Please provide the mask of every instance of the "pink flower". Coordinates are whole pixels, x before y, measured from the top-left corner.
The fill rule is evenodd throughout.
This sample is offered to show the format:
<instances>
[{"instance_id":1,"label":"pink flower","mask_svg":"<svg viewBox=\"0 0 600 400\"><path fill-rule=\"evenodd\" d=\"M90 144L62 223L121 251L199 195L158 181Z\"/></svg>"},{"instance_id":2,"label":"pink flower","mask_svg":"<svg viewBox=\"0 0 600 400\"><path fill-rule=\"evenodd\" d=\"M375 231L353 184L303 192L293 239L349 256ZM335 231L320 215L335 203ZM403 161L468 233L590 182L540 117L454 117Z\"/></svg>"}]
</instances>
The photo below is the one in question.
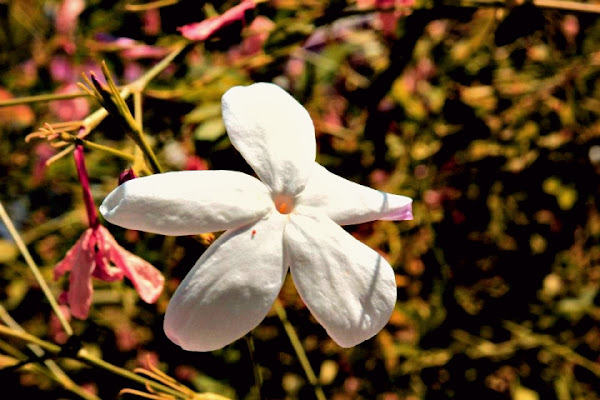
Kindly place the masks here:
<instances>
[{"instance_id":1,"label":"pink flower","mask_svg":"<svg viewBox=\"0 0 600 400\"><path fill-rule=\"evenodd\" d=\"M71 35L75 30L77 26L79 16L85 8L85 0L64 0L60 5L56 14L55 25L57 32L68 35Z\"/></svg>"},{"instance_id":2,"label":"pink flower","mask_svg":"<svg viewBox=\"0 0 600 400\"><path fill-rule=\"evenodd\" d=\"M143 13L142 18L142 29L146 35L155 36L159 34L161 29L161 21L160 12L156 9L149 9Z\"/></svg>"},{"instance_id":3,"label":"pink flower","mask_svg":"<svg viewBox=\"0 0 600 400\"><path fill-rule=\"evenodd\" d=\"M51 112L61 121L75 121L83 119L89 114L90 110L88 100L80 96L79 98L75 98L55 101L51 102L49 107ZM78 86L74 83L67 83L56 90L55 94L66 94L79 92Z\"/></svg>"},{"instance_id":4,"label":"pink flower","mask_svg":"<svg viewBox=\"0 0 600 400\"><path fill-rule=\"evenodd\" d=\"M124 37L115 37L104 33L100 33L95 36L96 42L93 46L97 49L114 50L120 51L121 56L126 59L131 60L146 58L153 59L161 59L171 51L167 48L166 48L145 44L130 38Z\"/></svg>"},{"instance_id":5,"label":"pink flower","mask_svg":"<svg viewBox=\"0 0 600 400\"><path fill-rule=\"evenodd\" d=\"M62 55L57 55L50 60L49 69L50 75L53 80L57 82L68 82L73 80L73 78L76 74L73 70L71 63L67 57Z\"/></svg>"},{"instance_id":6,"label":"pink flower","mask_svg":"<svg viewBox=\"0 0 600 400\"><path fill-rule=\"evenodd\" d=\"M226 26L231 24L236 21L244 19L245 12L255 8L255 4L253 0L243 0L241 3L233 7L221 15L209 18L203 21L182 26L182 27L177 28L186 39L197 41L206 40L216 32Z\"/></svg>"},{"instance_id":7,"label":"pink flower","mask_svg":"<svg viewBox=\"0 0 600 400\"><path fill-rule=\"evenodd\" d=\"M34 147L35 161L33 168L32 174L33 184L36 186L42 183L44 179L47 168L46 162L56 153L55 149L47 143L39 143Z\"/></svg>"},{"instance_id":8,"label":"pink flower","mask_svg":"<svg viewBox=\"0 0 600 400\"><path fill-rule=\"evenodd\" d=\"M237 46L231 49L229 53L230 58L234 61L243 57L253 55L259 53L262 49L263 45L268 38L270 33L275 27L275 23L268 18L263 16L257 16L254 20L248 27L244 40Z\"/></svg>"},{"instance_id":9,"label":"pink flower","mask_svg":"<svg viewBox=\"0 0 600 400\"><path fill-rule=\"evenodd\" d=\"M99 224L95 206L92 199L88 178L84 162L83 150L82 146L77 146L74 153L79 179L83 189L83 194L90 227L83 234L71 249L67 253L64 259L55 266L54 276L55 280L70 271L69 279L70 283L67 298L72 316L83 320L88 316L93 294L92 277L109 282L122 279L126 277L131 281L142 299L149 304L156 301L162 290L164 282L164 278L160 272L146 261L129 252L119 245L107 229Z\"/></svg>"},{"instance_id":10,"label":"pink flower","mask_svg":"<svg viewBox=\"0 0 600 400\"><path fill-rule=\"evenodd\" d=\"M121 56L126 59L140 59L144 58L153 59L158 59L162 58L167 55L171 51L167 48L163 48L149 45L139 44L135 45L125 49L121 52Z\"/></svg>"}]
</instances>

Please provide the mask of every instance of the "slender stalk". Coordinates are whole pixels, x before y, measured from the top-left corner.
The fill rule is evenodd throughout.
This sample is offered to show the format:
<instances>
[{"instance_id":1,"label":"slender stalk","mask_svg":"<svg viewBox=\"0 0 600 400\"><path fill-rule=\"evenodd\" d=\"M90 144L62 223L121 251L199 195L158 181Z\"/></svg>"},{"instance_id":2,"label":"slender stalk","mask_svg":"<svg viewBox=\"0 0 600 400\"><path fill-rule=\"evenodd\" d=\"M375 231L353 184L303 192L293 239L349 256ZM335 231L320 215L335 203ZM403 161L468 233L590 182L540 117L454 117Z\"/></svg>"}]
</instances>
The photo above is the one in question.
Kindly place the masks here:
<instances>
[{"instance_id":1,"label":"slender stalk","mask_svg":"<svg viewBox=\"0 0 600 400\"><path fill-rule=\"evenodd\" d=\"M0 217L7 228L11 236L15 242L43 292L49 302L52 309L57 316L63 329L68 336L73 335L73 330L61 311L51 291L40 272L39 269L31 256L20 235L14 226L1 201L0 202Z\"/></svg>"},{"instance_id":2,"label":"slender stalk","mask_svg":"<svg viewBox=\"0 0 600 400\"><path fill-rule=\"evenodd\" d=\"M139 78L132 83L128 85L128 87L137 88L133 91L143 91L147 84L155 78L159 74L180 54L184 51L187 47L193 44L189 42L182 42L175 46L174 50Z\"/></svg>"},{"instance_id":3,"label":"slender stalk","mask_svg":"<svg viewBox=\"0 0 600 400\"><path fill-rule=\"evenodd\" d=\"M600 5L596 3L566 0L532 0L533 5L539 8L559 10L575 12L594 13L600 13ZM460 8L473 8L484 7L507 8L507 4L506 0L447 0L439 2L444 5ZM345 9L340 13L340 17L368 14L375 12L393 12L397 10L418 10L426 7L417 8L409 6L376 7L364 8L359 8L353 6Z\"/></svg>"},{"instance_id":4,"label":"slender stalk","mask_svg":"<svg viewBox=\"0 0 600 400\"><path fill-rule=\"evenodd\" d=\"M49 376L55 380L66 389L76 394L82 398L88 400L101 400L93 394L86 391L70 379L66 373L58 366L54 360L47 359L43 361L50 373L50 374L42 368L38 367L39 371ZM13 319L5 308L0 304L0 319L9 327L17 331L25 332L23 328ZM43 357L45 354L44 350L38 345L34 344L28 344L28 346L33 353L38 357ZM21 353L16 349L11 349L12 354L19 359L24 359L25 355Z\"/></svg>"},{"instance_id":5,"label":"slender stalk","mask_svg":"<svg viewBox=\"0 0 600 400\"><path fill-rule=\"evenodd\" d=\"M579 1L559 0L532 0L533 3L536 7L543 8L561 10L579 12L600 13L600 5L592 3L584 3ZM506 2L503 0L470 0L459 2L458 6L478 6L482 7L486 6L499 7L506 7Z\"/></svg>"},{"instance_id":6,"label":"slender stalk","mask_svg":"<svg viewBox=\"0 0 600 400\"><path fill-rule=\"evenodd\" d=\"M155 9L176 4L180 1L178 0L158 0L147 3L141 4L125 4L125 10L135 12L144 11L152 9Z\"/></svg>"},{"instance_id":7,"label":"slender stalk","mask_svg":"<svg viewBox=\"0 0 600 400\"><path fill-rule=\"evenodd\" d=\"M147 159L150 166L154 173L162 173L163 170L154 152L145 137L141 129L133 129L134 135L131 137L135 136L134 140L144 153Z\"/></svg>"},{"instance_id":8,"label":"slender stalk","mask_svg":"<svg viewBox=\"0 0 600 400\"><path fill-rule=\"evenodd\" d=\"M53 354L58 354L62 348L60 346L40 339L35 336L28 333L15 330L9 327L4 325L0 325L0 334L5 336L15 338L26 342L35 344L44 350Z\"/></svg>"},{"instance_id":9,"label":"slender stalk","mask_svg":"<svg viewBox=\"0 0 600 400\"><path fill-rule=\"evenodd\" d=\"M180 397L181 393L167 386L144 378L126 369L120 368L101 359L90 355L85 349L81 349L78 354L76 359L85 362L86 364L98 367L130 380L152 388L172 395Z\"/></svg>"},{"instance_id":10,"label":"slender stalk","mask_svg":"<svg viewBox=\"0 0 600 400\"><path fill-rule=\"evenodd\" d=\"M136 92L135 91L133 101L134 99L134 118L141 131L143 131L143 122L142 113L143 115L142 106L142 96L141 92Z\"/></svg>"},{"instance_id":11,"label":"slender stalk","mask_svg":"<svg viewBox=\"0 0 600 400\"><path fill-rule=\"evenodd\" d=\"M90 141L83 139L76 139L77 144L81 144L85 147L92 149L99 150L103 151L132 162L135 161L135 156L125 152L106 146Z\"/></svg>"},{"instance_id":12,"label":"slender stalk","mask_svg":"<svg viewBox=\"0 0 600 400\"><path fill-rule=\"evenodd\" d=\"M326 398L322 388L312 368L301 343L293 326L289 321L285 310L279 299L276 299L273 306L277 314L283 325L285 330L304 371L309 382L314 388L315 394L318 400L325 400Z\"/></svg>"},{"instance_id":13,"label":"slender stalk","mask_svg":"<svg viewBox=\"0 0 600 400\"><path fill-rule=\"evenodd\" d=\"M8 107L17 105L30 104L34 103L51 101L72 99L82 97L89 97L90 95L85 92L82 91L78 92L62 94L45 94L30 96L22 97L0 101L0 107Z\"/></svg>"},{"instance_id":14,"label":"slender stalk","mask_svg":"<svg viewBox=\"0 0 600 400\"><path fill-rule=\"evenodd\" d=\"M246 335L245 334L244 338L246 342L250 356L252 362L256 388L259 399L263 400L262 389L262 376L259 365L256 361L255 356L255 349L254 342L253 338L250 333Z\"/></svg>"},{"instance_id":15,"label":"slender stalk","mask_svg":"<svg viewBox=\"0 0 600 400\"><path fill-rule=\"evenodd\" d=\"M165 385L143 378L128 370L116 366L91 355L84 349L80 349L76 356L72 357L89 365L98 367L127 379L166 393L179 397L181 397L181 393ZM27 342L36 344L49 353L55 355L59 355L62 349L61 347L52 343L45 341L25 332L20 332L0 324L0 334Z\"/></svg>"}]
</instances>

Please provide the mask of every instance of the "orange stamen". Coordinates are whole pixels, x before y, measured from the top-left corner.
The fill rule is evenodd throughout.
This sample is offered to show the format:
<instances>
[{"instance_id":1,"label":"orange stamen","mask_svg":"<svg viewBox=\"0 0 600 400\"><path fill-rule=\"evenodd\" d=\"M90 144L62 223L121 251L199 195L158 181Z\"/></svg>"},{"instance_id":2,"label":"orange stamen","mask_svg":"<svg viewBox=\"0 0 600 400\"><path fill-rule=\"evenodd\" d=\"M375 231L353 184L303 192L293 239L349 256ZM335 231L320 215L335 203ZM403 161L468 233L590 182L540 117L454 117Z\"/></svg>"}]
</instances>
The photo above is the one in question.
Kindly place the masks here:
<instances>
[{"instance_id":1,"label":"orange stamen","mask_svg":"<svg viewBox=\"0 0 600 400\"><path fill-rule=\"evenodd\" d=\"M279 212L283 214L285 214L287 209L287 204L284 202L283 202L279 205L278 210Z\"/></svg>"}]
</instances>

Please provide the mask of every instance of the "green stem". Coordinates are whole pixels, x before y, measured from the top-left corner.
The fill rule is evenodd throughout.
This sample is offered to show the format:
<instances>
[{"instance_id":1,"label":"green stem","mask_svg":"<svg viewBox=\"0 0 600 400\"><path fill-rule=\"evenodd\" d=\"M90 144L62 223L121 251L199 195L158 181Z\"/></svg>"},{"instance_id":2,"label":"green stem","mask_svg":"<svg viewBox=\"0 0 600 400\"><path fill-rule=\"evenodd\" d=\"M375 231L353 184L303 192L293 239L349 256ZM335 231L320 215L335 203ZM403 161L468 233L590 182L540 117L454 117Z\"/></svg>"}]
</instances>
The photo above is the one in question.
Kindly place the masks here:
<instances>
[{"instance_id":1,"label":"green stem","mask_svg":"<svg viewBox=\"0 0 600 400\"><path fill-rule=\"evenodd\" d=\"M135 143L140 147L142 151L145 155L151 168L153 171L153 173L160 173L164 172L154 152L149 144L146 139L142 131L138 129L133 131L137 138L133 140L137 142Z\"/></svg>"},{"instance_id":2,"label":"green stem","mask_svg":"<svg viewBox=\"0 0 600 400\"><path fill-rule=\"evenodd\" d=\"M81 129L77 136L79 138L84 138L95 128L108 116L108 112L105 108L101 107L83 120ZM125 100L130 96L132 92L130 87L126 86L119 93L121 97ZM72 151L74 148L74 146L70 146Z\"/></svg>"},{"instance_id":3,"label":"green stem","mask_svg":"<svg viewBox=\"0 0 600 400\"><path fill-rule=\"evenodd\" d=\"M127 86L138 89L133 91L142 91L148 84L151 81L159 74L180 54L189 46L193 44L190 42L182 42L175 46L173 51L144 74L134 82Z\"/></svg>"},{"instance_id":4,"label":"green stem","mask_svg":"<svg viewBox=\"0 0 600 400\"><path fill-rule=\"evenodd\" d=\"M82 91L80 92L61 94L46 94L31 96L22 97L6 100L0 101L0 107L8 107L17 105L30 104L34 103L51 101L60 100L64 100L82 97L87 97L91 96L87 93Z\"/></svg>"},{"instance_id":5,"label":"green stem","mask_svg":"<svg viewBox=\"0 0 600 400\"><path fill-rule=\"evenodd\" d=\"M318 400L325 400L326 398L322 388L312 368L302 345L294 328L289 321L285 310L279 299L276 299L273 306L278 316L282 323L302 367L309 382L314 388L315 394Z\"/></svg>"},{"instance_id":6,"label":"green stem","mask_svg":"<svg viewBox=\"0 0 600 400\"><path fill-rule=\"evenodd\" d=\"M135 91L133 101L134 99L134 118L141 131L143 132L143 122L142 113L143 115L142 106L142 97L141 92L136 92Z\"/></svg>"},{"instance_id":7,"label":"green stem","mask_svg":"<svg viewBox=\"0 0 600 400\"><path fill-rule=\"evenodd\" d=\"M180 398L182 394L174 389L154 381L148 380L128 370L116 366L91 355L84 349L80 349L78 353L73 358L89 365L98 367L130 380ZM61 351L61 347L52 343L45 341L25 332L20 332L0 324L0 334L27 342L36 344L43 349L48 352L55 355L59 355Z\"/></svg>"},{"instance_id":8,"label":"green stem","mask_svg":"<svg viewBox=\"0 0 600 400\"><path fill-rule=\"evenodd\" d=\"M100 400L98 397L91 393L86 391L70 379L66 373L58 366L54 360L47 359L43 361L48 371L35 364L34 365L37 370L53 379L66 389L76 394L80 397L87 400ZM25 332L23 328L13 319L5 308L0 304L0 318L6 325L14 330L21 332ZM3 349L5 351L21 361L26 360L26 356L17 349L6 344ZM45 354L44 350L39 346L35 344L28 344L28 346L33 353L38 357L43 357Z\"/></svg>"},{"instance_id":9,"label":"green stem","mask_svg":"<svg viewBox=\"0 0 600 400\"><path fill-rule=\"evenodd\" d=\"M97 91L97 97L103 106L110 109L119 119L128 134L131 138L142 150L153 172L160 173L163 171L154 152L148 143L142 130L140 125L136 122L123 98L121 97L105 63L102 63L102 69L108 85L108 89L104 88L96 81L94 81L95 90ZM134 94L139 93L143 90L146 81L142 79L131 84L132 90ZM150 70L143 78L152 75ZM161 63L169 58L168 55ZM169 65L166 62L164 66Z\"/></svg>"},{"instance_id":10,"label":"green stem","mask_svg":"<svg viewBox=\"0 0 600 400\"><path fill-rule=\"evenodd\" d=\"M126 4L124 8L128 11L136 12L150 10L172 5L177 4L180 0L158 0L143 4Z\"/></svg>"},{"instance_id":11,"label":"green stem","mask_svg":"<svg viewBox=\"0 0 600 400\"><path fill-rule=\"evenodd\" d=\"M151 387L154 389L173 395L177 397L181 397L181 393L165 385L144 378L126 369L120 368L101 359L90 355L85 349L81 349L77 355L76 359L86 363L86 364L98 367L127 379L134 381L142 385Z\"/></svg>"},{"instance_id":12,"label":"green stem","mask_svg":"<svg viewBox=\"0 0 600 400\"><path fill-rule=\"evenodd\" d=\"M579 12L600 13L600 5L592 3L584 3L579 1L559 0L533 0L532 2L536 7L548 9L562 10ZM458 6L469 7L467 6L488 7L495 7L506 8L506 0L467 0L465 1L460 1ZM452 4L450 1L448 4Z\"/></svg>"},{"instance_id":13,"label":"green stem","mask_svg":"<svg viewBox=\"0 0 600 400\"><path fill-rule=\"evenodd\" d=\"M262 375L260 369L260 367L256 361L255 356L255 351L254 342L253 338L250 333L246 335L245 334L244 338L246 342L250 356L253 367L253 370L255 379L255 383L257 390L257 392L259 399L263 399L262 392Z\"/></svg>"},{"instance_id":14,"label":"green stem","mask_svg":"<svg viewBox=\"0 0 600 400\"><path fill-rule=\"evenodd\" d=\"M153 171L161 173L163 171L157 158L151 147L148 143L143 132L142 125L142 109L141 94L151 80L159 74L183 51L191 44L188 42L182 42L175 46L174 50L148 71L142 76L128 86L134 93L134 107L135 119L128 124L132 131L132 138L144 153ZM109 76L107 76L107 82L111 84Z\"/></svg>"},{"instance_id":15,"label":"green stem","mask_svg":"<svg viewBox=\"0 0 600 400\"><path fill-rule=\"evenodd\" d=\"M5 208L0 200L0 217L7 228L11 236L15 242L43 292L49 302L52 309L57 316L62 327L66 334L69 336L74 335L71 327L61 311L51 291L30 254L21 237L5 210Z\"/></svg>"},{"instance_id":16,"label":"green stem","mask_svg":"<svg viewBox=\"0 0 600 400\"><path fill-rule=\"evenodd\" d=\"M111 154L124 159L132 162L135 161L135 156L119 150L93 142L83 139L76 139L74 142L79 143L88 148L93 149L100 150Z\"/></svg>"}]
</instances>

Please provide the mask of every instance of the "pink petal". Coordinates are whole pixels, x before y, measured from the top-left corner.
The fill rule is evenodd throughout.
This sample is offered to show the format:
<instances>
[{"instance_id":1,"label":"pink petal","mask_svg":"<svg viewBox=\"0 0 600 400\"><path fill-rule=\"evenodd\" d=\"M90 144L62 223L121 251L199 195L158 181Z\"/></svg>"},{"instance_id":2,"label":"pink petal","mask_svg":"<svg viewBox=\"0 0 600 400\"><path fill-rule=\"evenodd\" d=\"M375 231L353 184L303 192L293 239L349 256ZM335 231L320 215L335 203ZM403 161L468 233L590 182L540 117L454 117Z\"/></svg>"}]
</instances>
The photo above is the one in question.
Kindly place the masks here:
<instances>
[{"instance_id":1,"label":"pink petal","mask_svg":"<svg viewBox=\"0 0 600 400\"><path fill-rule=\"evenodd\" d=\"M49 107L51 112L61 121L75 121L84 119L90 113L90 108L87 99L81 97L79 98L67 99L50 102ZM56 90L55 94L68 94L75 93L80 91L75 83L69 83L62 86Z\"/></svg>"},{"instance_id":2,"label":"pink petal","mask_svg":"<svg viewBox=\"0 0 600 400\"><path fill-rule=\"evenodd\" d=\"M96 254L96 267L92 274L93 277L101 280L107 282L111 282L123 279L124 275L123 271L110 265L109 259L103 254Z\"/></svg>"},{"instance_id":3,"label":"pink petal","mask_svg":"<svg viewBox=\"0 0 600 400\"><path fill-rule=\"evenodd\" d=\"M197 23L188 24L178 28L184 37L190 40L197 40L195 41L205 40L221 28L238 20L243 20L246 11L255 8L255 4L253 0L244 0L239 4L230 9L221 15L213 17Z\"/></svg>"},{"instance_id":4,"label":"pink petal","mask_svg":"<svg viewBox=\"0 0 600 400\"><path fill-rule=\"evenodd\" d=\"M122 270L125 276L130 279L142 299L148 303L152 303L156 301L162 291L164 283L164 278L158 270L146 261L129 252L120 246L106 228L99 226L98 229L104 240L111 261Z\"/></svg>"},{"instance_id":5,"label":"pink petal","mask_svg":"<svg viewBox=\"0 0 600 400\"><path fill-rule=\"evenodd\" d=\"M96 278L108 282L110 282L123 279L124 273L120 268L117 268L110 265L110 247L107 243L102 233L98 228L95 232L97 242L96 245L97 249L96 258L96 266L92 275Z\"/></svg>"},{"instance_id":6,"label":"pink petal","mask_svg":"<svg viewBox=\"0 0 600 400\"><path fill-rule=\"evenodd\" d=\"M121 57L128 59L133 59L148 58L153 59L162 58L171 51L166 48L162 48L154 46L146 45L136 45L136 46L126 49L121 52Z\"/></svg>"},{"instance_id":7,"label":"pink petal","mask_svg":"<svg viewBox=\"0 0 600 400\"><path fill-rule=\"evenodd\" d=\"M59 7L56 15L55 26L56 30L60 33L67 34L72 34L77 25L79 15L82 13L85 8L85 0L64 0Z\"/></svg>"},{"instance_id":8,"label":"pink petal","mask_svg":"<svg viewBox=\"0 0 600 400\"><path fill-rule=\"evenodd\" d=\"M70 284L68 296L68 300L72 315L77 318L82 319L86 319L88 315L92 300L93 289L91 281L92 273L95 267L95 255L94 248L96 240L95 240L92 229L87 229L84 234L76 246L69 280Z\"/></svg>"},{"instance_id":9,"label":"pink petal","mask_svg":"<svg viewBox=\"0 0 600 400\"><path fill-rule=\"evenodd\" d=\"M67 272L71 271L76 264L76 260L80 253L84 242L89 240L91 233L91 229L87 229L84 233L72 247L68 251L65 256L54 268L54 280L56 280Z\"/></svg>"}]
</instances>

